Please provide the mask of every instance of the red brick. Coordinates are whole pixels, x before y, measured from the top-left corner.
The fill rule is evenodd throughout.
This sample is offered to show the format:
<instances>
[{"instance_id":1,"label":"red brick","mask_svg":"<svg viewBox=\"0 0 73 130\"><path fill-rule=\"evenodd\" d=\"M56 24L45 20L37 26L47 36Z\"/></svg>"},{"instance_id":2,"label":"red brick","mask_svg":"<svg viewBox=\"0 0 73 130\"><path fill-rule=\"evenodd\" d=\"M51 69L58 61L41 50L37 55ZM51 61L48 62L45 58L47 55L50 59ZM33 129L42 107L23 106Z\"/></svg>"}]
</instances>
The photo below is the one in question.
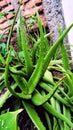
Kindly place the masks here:
<instances>
[{"instance_id":1,"label":"red brick","mask_svg":"<svg viewBox=\"0 0 73 130\"><path fill-rule=\"evenodd\" d=\"M38 24L36 24L31 27L31 31L36 31L34 30L38 29Z\"/></svg>"},{"instance_id":2,"label":"red brick","mask_svg":"<svg viewBox=\"0 0 73 130\"><path fill-rule=\"evenodd\" d=\"M35 6L35 1L33 0L29 1L25 6L25 10L29 9Z\"/></svg>"},{"instance_id":3,"label":"red brick","mask_svg":"<svg viewBox=\"0 0 73 130\"><path fill-rule=\"evenodd\" d=\"M44 14L43 14L41 15L40 16L41 22L44 21L46 21L46 18Z\"/></svg>"},{"instance_id":4,"label":"red brick","mask_svg":"<svg viewBox=\"0 0 73 130\"><path fill-rule=\"evenodd\" d=\"M4 0L0 2L0 7L3 7L7 5L6 0L5 2Z\"/></svg>"},{"instance_id":5,"label":"red brick","mask_svg":"<svg viewBox=\"0 0 73 130\"><path fill-rule=\"evenodd\" d=\"M22 0L22 3L24 3L28 2L28 0Z\"/></svg>"},{"instance_id":6,"label":"red brick","mask_svg":"<svg viewBox=\"0 0 73 130\"><path fill-rule=\"evenodd\" d=\"M16 25L15 23L13 31L14 29L15 31L17 27L17 23Z\"/></svg>"},{"instance_id":7,"label":"red brick","mask_svg":"<svg viewBox=\"0 0 73 130\"><path fill-rule=\"evenodd\" d=\"M46 27L48 27L48 22L46 21L42 24Z\"/></svg>"},{"instance_id":8,"label":"red brick","mask_svg":"<svg viewBox=\"0 0 73 130\"><path fill-rule=\"evenodd\" d=\"M8 12L12 10L13 10L13 6L12 5L8 5L7 7L2 10L2 12Z\"/></svg>"},{"instance_id":9,"label":"red brick","mask_svg":"<svg viewBox=\"0 0 73 130\"><path fill-rule=\"evenodd\" d=\"M30 10L26 10L23 14L23 15L25 18L29 18L31 15L35 14L36 11L35 8L31 8Z\"/></svg>"},{"instance_id":10,"label":"red brick","mask_svg":"<svg viewBox=\"0 0 73 130\"><path fill-rule=\"evenodd\" d=\"M23 16L26 18L28 18L36 13L36 11L37 9L39 13L40 12L43 10L43 6L41 6L43 5L39 6L35 8L35 7L24 11Z\"/></svg>"},{"instance_id":11,"label":"red brick","mask_svg":"<svg viewBox=\"0 0 73 130\"><path fill-rule=\"evenodd\" d=\"M21 7L21 8L23 15L26 19L26 21L27 21L29 17L36 13L36 10L38 10L38 12L42 12L42 15L40 15L41 21L44 26L47 26L47 22L45 17L42 11L43 11L42 0L22 0L22 4L23 3ZM7 23L7 19L12 19L14 15L13 14L9 14L1 20L0 21L0 28L4 29L2 30L0 30L0 34L4 32L5 30L9 29L11 25ZM2 7L6 6L8 4L10 5L8 5L8 6L3 9L4 8L2 8L2 12L8 12L12 10L13 10L13 6L11 5L9 3L11 3L10 0L0 0L0 7ZM30 28L32 29L30 30L34 30L33 31L38 28L38 25L36 24ZM15 23L14 30L16 29L16 25ZM8 32L9 31L5 32L8 33ZM35 7L36 4L36 9Z\"/></svg>"},{"instance_id":12,"label":"red brick","mask_svg":"<svg viewBox=\"0 0 73 130\"><path fill-rule=\"evenodd\" d=\"M42 0L35 0L35 4L37 4L42 3Z\"/></svg>"},{"instance_id":13,"label":"red brick","mask_svg":"<svg viewBox=\"0 0 73 130\"><path fill-rule=\"evenodd\" d=\"M31 27L31 31L34 31L38 29L38 24L36 24ZM45 21L41 23L43 24L42 25L46 27L48 26L47 22Z\"/></svg>"},{"instance_id":14,"label":"red brick","mask_svg":"<svg viewBox=\"0 0 73 130\"><path fill-rule=\"evenodd\" d=\"M6 21L7 20L5 16L4 18L0 19L0 24Z\"/></svg>"},{"instance_id":15,"label":"red brick","mask_svg":"<svg viewBox=\"0 0 73 130\"><path fill-rule=\"evenodd\" d=\"M10 0L6 0L7 4L11 3L10 2Z\"/></svg>"},{"instance_id":16,"label":"red brick","mask_svg":"<svg viewBox=\"0 0 73 130\"><path fill-rule=\"evenodd\" d=\"M33 1L35 0L30 0L25 6L25 10L29 9L35 6L35 5L40 3L41 4L42 4L42 0L37 0Z\"/></svg>"},{"instance_id":17,"label":"red brick","mask_svg":"<svg viewBox=\"0 0 73 130\"><path fill-rule=\"evenodd\" d=\"M7 17L7 19L10 19L14 17L14 15L12 14L8 14Z\"/></svg>"},{"instance_id":18,"label":"red brick","mask_svg":"<svg viewBox=\"0 0 73 130\"><path fill-rule=\"evenodd\" d=\"M9 31L11 25L7 25L6 23L5 27L5 29L4 27L1 31L0 29L0 34L4 33L4 31L6 35L7 33L8 35ZM12 30L16 30L16 25L14 25L14 29Z\"/></svg>"},{"instance_id":19,"label":"red brick","mask_svg":"<svg viewBox=\"0 0 73 130\"><path fill-rule=\"evenodd\" d=\"M44 14L40 15L40 18L43 25L46 26L48 25L48 21L47 23L46 18Z\"/></svg>"},{"instance_id":20,"label":"red brick","mask_svg":"<svg viewBox=\"0 0 73 130\"><path fill-rule=\"evenodd\" d=\"M44 11L43 10L43 5L41 5L37 7L38 12Z\"/></svg>"},{"instance_id":21,"label":"red brick","mask_svg":"<svg viewBox=\"0 0 73 130\"><path fill-rule=\"evenodd\" d=\"M0 34L5 33L3 34L8 34L10 32L8 30L10 27L7 28L3 30L0 30Z\"/></svg>"},{"instance_id":22,"label":"red brick","mask_svg":"<svg viewBox=\"0 0 73 130\"><path fill-rule=\"evenodd\" d=\"M43 26L47 27L48 25L47 20L46 22L46 18L44 14L40 15L40 18ZM38 24L37 23L31 27L30 30L31 31L36 31L34 30L38 29ZM28 25L28 19L26 20L27 22Z\"/></svg>"},{"instance_id":23,"label":"red brick","mask_svg":"<svg viewBox=\"0 0 73 130\"><path fill-rule=\"evenodd\" d=\"M5 29L9 27L11 25L6 23L8 22L3 22L5 23L0 24L0 28L3 29Z\"/></svg>"}]
</instances>

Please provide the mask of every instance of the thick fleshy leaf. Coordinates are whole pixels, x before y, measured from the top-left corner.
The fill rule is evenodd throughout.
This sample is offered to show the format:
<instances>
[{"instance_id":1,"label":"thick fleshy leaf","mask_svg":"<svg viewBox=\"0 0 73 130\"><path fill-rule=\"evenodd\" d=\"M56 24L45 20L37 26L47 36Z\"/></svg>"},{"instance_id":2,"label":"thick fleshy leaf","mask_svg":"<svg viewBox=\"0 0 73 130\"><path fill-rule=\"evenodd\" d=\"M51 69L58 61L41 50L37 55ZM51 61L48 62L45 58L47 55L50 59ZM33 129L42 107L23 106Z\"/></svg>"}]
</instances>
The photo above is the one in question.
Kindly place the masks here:
<instances>
[{"instance_id":1,"label":"thick fleshy leaf","mask_svg":"<svg viewBox=\"0 0 73 130\"><path fill-rule=\"evenodd\" d=\"M53 108L51 104L47 102L48 103L43 104L44 109L48 110L46 111L50 113L57 118L65 122L67 123L65 124L67 124L71 127L73 128L73 124L67 117L60 113L55 109L54 110L54 106Z\"/></svg>"},{"instance_id":2,"label":"thick fleshy leaf","mask_svg":"<svg viewBox=\"0 0 73 130\"><path fill-rule=\"evenodd\" d=\"M20 15L20 28L21 42L22 50L24 54L26 66L27 70L27 74L30 76L33 70L33 65L31 56L29 52L28 42L26 37L26 33L23 25L24 25L24 23L22 15Z\"/></svg>"},{"instance_id":3,"label":"thick fleshy leaf","mask_svg":"<svg viewBox=\"0 0 73 130\"><path fill-rule=\"evenodd\" d=\"M0 115L0 130L17 130L17 115L23 110L21 109L18 110L14 112L8 112L4 114Z\"/></svg>"},{"instance_id":4,"label":"thick fleshy leaf","mask_svg":"<svg viewBox=\"0 0 73 130\"><path fill-rule=\"evenodd\" d=\"M0 109L11 95L12 97L12 95L8 89L5 93L0 96ZM12 89L14 90L17 86L16 82L15 84L12 85Z\"/></svg>"},{"instance_id":5,"label":"thick fleshy leaf","mask_svg":"<svg viewBox=\"0 0 73 130\"><path fill-rule=\"evenodd\" d=\"M7 51L9 51L9 47L12 34L14 26L18 13L20 9L20 3L19 6L16 12L13 22L12 26L11 26L9 35L7 41Z\"/></svg>"},{"instance_id":6,"label":"thick fleshy leaf","mask_svg":"<svg viewBox=\"0 0 73 130\"><path fill-rule=\"evenodd\" d=\"M35 69L32 74L30 78L29 79L28 84L27 84L29 88L29 94L31 94L35 89L42 75L43 67L44 51L45 40L44 35L44 34L42 26L39 15L38 16L38 12L37 14L38 22L40 34L40 50L38 62ZM33 81L34 81L34 82L33 83Z\"/></svg>"},{"instance_id":7,"label":"thick fleshy leaf","mask_svg":"<svg viewBox=\"0 0 73 130\"><path fill-rule=\"evenodd\" d=\"M50 62L56 51L58 47L64 39L70 30L73 26L73 24L71 24L67 30L62 34L54 44L49 50L44 59L43 69L44 67L42 74L43 75L47 68L49 63L50 63Z\"/></svg>"},{"instance_id":8,"label":"thick fleshy leaf","mask_svg":"<svg viewBox=\"0 0 73 130\"><path fill-rule=\"evenodd\" d=\"M36 89L35 92L32 97L32 99L31 99L34 104L37 105L41 105L50 99L54 94L57 90L58 88L65 78L64 76L63 78L58 81L55 85L51 92L46 95L44 95L44 96L40 94Z\"/></svg>"},{"instance_id":9,"label":"thick fleshy leaf","mask_svg":"<svg viewBox=\"0 0 73 130\"><path fill-rule=\"evenodd\" d=\"M23 102L23 104L28 114L32 121L38 129L39 130L46 130L45 125L44 127L43 123L40 118L38 114L33 106L25 102Z\"/></svg>"}]
</instances>

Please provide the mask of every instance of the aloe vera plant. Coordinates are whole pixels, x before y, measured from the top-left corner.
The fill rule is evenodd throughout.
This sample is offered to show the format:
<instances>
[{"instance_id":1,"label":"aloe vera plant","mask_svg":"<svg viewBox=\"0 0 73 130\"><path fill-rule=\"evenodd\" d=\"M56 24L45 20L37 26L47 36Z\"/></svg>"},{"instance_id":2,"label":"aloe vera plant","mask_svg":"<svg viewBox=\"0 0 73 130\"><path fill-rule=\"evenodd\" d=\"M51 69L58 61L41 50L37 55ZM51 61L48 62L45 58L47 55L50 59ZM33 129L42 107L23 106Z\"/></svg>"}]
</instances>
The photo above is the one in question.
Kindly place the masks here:
<instances>
[{"instance_id":1,"label":"aloe vera plant","mask_svg":"<svg viewBox=\"0 0 73 130\"><path fill-rule=\"evenodd\" d=\"M49 46L47 38L45 33L45 29L43 29L38 13L36 13L37 21L39 28L39 40L35 40L31 35L31 39L33 40L34 44L30 49L28 45L27 34L27 30L25 30L23 24L24 24L22 15L20 14L20 20L19 26L17 29L17 37L19 41L18 46L20 46L20 50L19 48L17 53L16 51L17 56L15 55L11 61L11 55L12 49L10 45L9 44L11 37L11 36L13 29L14 23L18 12L18 10L14 19L13 25L11 28L6 47L7 49L7 54L5 58L1 55L0 74L0 88L3 84L4 90L6 87L6 89L5 93L0 95L0 107L2 111L3 106L11 97L15 97L15 100L19 99L21 103L22 104L18 106L18 109L23 108L28 114L30 118L37 128L39 130L51 130L58 129L63 130L73 128L73 126L71 114L73 111L73 97L72 95L73 85L72 81L73 77L73 73L72 73L69 65L69 61L63 41L66 36L70 30L73 26L73 24L70 25L68 29L61 33L59 39L55 42L53 46ZM62 53L61 64L60 64L54 61L52 61L55 53L56 53L58 47L60 47ZM56 73L57 72L61 73L61 77L60 78L56 75L57 76L53 76L53 71L54 69ZM36 51L35 51L38 47L39 45L39 50L37 60L32 57L36 57ZM41 115L42 113L39 113L39 106L43 113L45 121L43 121ZM16 120L12 118L14 113L13 112L12 117L10 114L12 113L6 113L7 122L9 121L8 114L9 114L13 120ZM23 56L18 57L21 50L23 55ZM0 114L0 119L6 115ZM4 126L10 129L10 126L8 126L8 123ZM11 129L13 129L13 127L11 124ZM68 111L68 117L66 114ZM16 126L14 129L17 130ZM0 126L1 128L3 130L2 126ZM2 88L1 87L1 92L2 92ZM44 50L45 48L45 52L44 54ZM15 112L15 108L14 106L14 110ZM51 63L55 62L54 64Z\"/></svg>"}]
</instances>

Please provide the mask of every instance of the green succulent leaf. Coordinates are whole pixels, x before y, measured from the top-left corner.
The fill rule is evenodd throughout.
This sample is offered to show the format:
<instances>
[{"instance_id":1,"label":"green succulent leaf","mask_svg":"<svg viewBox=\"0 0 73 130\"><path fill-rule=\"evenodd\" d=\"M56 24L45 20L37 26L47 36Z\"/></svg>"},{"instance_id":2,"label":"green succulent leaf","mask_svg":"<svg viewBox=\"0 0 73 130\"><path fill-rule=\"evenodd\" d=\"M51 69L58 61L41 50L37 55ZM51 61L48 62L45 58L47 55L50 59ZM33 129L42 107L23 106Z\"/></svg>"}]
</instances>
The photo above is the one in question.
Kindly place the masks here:
<instances>
[{"instance_id":1,"label":"green succulent leaf","mask_svg":"<svg viewBox=\"0 0 73 130\"><path fill-rule=\"evenodd\" d=\"M35 91L35 93L32 98L32 102L36 105L41 105L50 99L54 94L57 90L60 85L63 81L65 77L62 78L62 79L58 81L50 93L44 96L39 93L38 91Z\"/></svg>"},{"instance_id":2,"label":"green succulent leaf","mask_svg":"<svg viewBox=\"0 0 73 130\"><path fill-rule=\"evenodd\" d=\"M60 43L61 45L61 43L68 33L73 26L73 24L71 24L66 31L62 34L61 35L58 39L54 44L55 45L51 46L46 56L45 57L43 67L44 67L42 75L43 73L44 75L44 73L46 70L48 66L48 65L50 62L56 51L59 45Z\"/></svg>"},{"instance_id":3,"label":"green succulent leaf","mask_svg":"<svg viewBox=\"0 0 73 130\"><path fill-rule=\"evenodd\" d=\"M18 110L13 112L8 112L4 114L0 115L0 130L17 130L17 115L23 110L21 109Z\"/></svg>"},{"instance_id":4,"label":"green succulent leaf","mask_svg":"<svg viewBox=\"0 0 73 130\"><path fill-rule=\"evenodd\" d=\"M39 130L46 130L45 125L44 127L43 123L40 118L38 114L33 106L34 105L29 104L31 105L27 104L29 103L23 102L24 107L26 110L28 114L32 121L38 129Z\"/></svg>"},{"instance_id":5,"label":"green succulent leaf","mask_svg":"<svg viewBox=\"0 0 73 130\"><path fill-rule=\"evenodd\" d=\"M24 29L24 25L23 27L24 24L22 15L20 15L20 30L21 40L21 44L24 55L25 59L26 66L27 70L27 74L30 76L33 70L33 67L32 60L31 56L29 52L28 44L26 36L26 33Z\"/></svg>"},{"instance_id":6,"label":"green succulent leaf","mask_svg":"<svg viewBox=\"0 0 73 130\"><path fill-rule=\"evenodd\" d=\"M63 66L65 70L70 70L69 61L67 51L64 44L64 41L62 39L61 43L61 47L62 59ZM63 32L60 26L59 27L59 33L61 36Z\"/></svg>"},{"instance_id":7,"label":"green succulent leaf","mask_svg":"<svg viewBox=\"0 0 73 130\"><path fill-rule=\"evenodd\" d=\"M54 109L55 108L51 106L53 105L50 105L48 102L43 105L44 109L45 109L54 116L65 122L71 127L73 128L73 123L66 117L62 114L58 112L58 111Z\"/></svg>"},{"instance_id":8,"label":"green succulent leaf","mask_svg":"<svg viewBox=\"0 0 73 130\"><path fill-rule=\"evenodd\" d=\"M44 36L43 28L41 23L40 18L38 14L37 12L38 22L40 33L40 50L38 62L35 69L32 74L28 82L29 92L31 94L33 92L37 85L41 77L43 69L43 65L44 55L44 47L45 43ZM33 81L34 81L34 82L33 83Z\"/></svg>"}]
</instances>

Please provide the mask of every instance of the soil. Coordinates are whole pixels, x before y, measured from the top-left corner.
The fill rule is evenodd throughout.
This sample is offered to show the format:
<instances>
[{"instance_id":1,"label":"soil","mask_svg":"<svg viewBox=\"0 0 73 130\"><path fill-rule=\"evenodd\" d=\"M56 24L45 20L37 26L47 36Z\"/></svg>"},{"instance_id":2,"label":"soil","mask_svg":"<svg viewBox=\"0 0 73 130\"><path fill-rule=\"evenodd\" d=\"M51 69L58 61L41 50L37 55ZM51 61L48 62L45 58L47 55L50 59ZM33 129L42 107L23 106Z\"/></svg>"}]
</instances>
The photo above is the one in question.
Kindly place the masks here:
<instances>
[{"instance_id":1,"label":"soil","mask_svg":"<svg viewBox=\"0 0 73 130\"><path fill-rule=\"evenodd\" d=\"M29 117L25 111L23 111L20 115L19 121L18 122L20 123L18 123L20 127L20 130L38 130L32 122Z\"/></svg>"}]
</instances>

